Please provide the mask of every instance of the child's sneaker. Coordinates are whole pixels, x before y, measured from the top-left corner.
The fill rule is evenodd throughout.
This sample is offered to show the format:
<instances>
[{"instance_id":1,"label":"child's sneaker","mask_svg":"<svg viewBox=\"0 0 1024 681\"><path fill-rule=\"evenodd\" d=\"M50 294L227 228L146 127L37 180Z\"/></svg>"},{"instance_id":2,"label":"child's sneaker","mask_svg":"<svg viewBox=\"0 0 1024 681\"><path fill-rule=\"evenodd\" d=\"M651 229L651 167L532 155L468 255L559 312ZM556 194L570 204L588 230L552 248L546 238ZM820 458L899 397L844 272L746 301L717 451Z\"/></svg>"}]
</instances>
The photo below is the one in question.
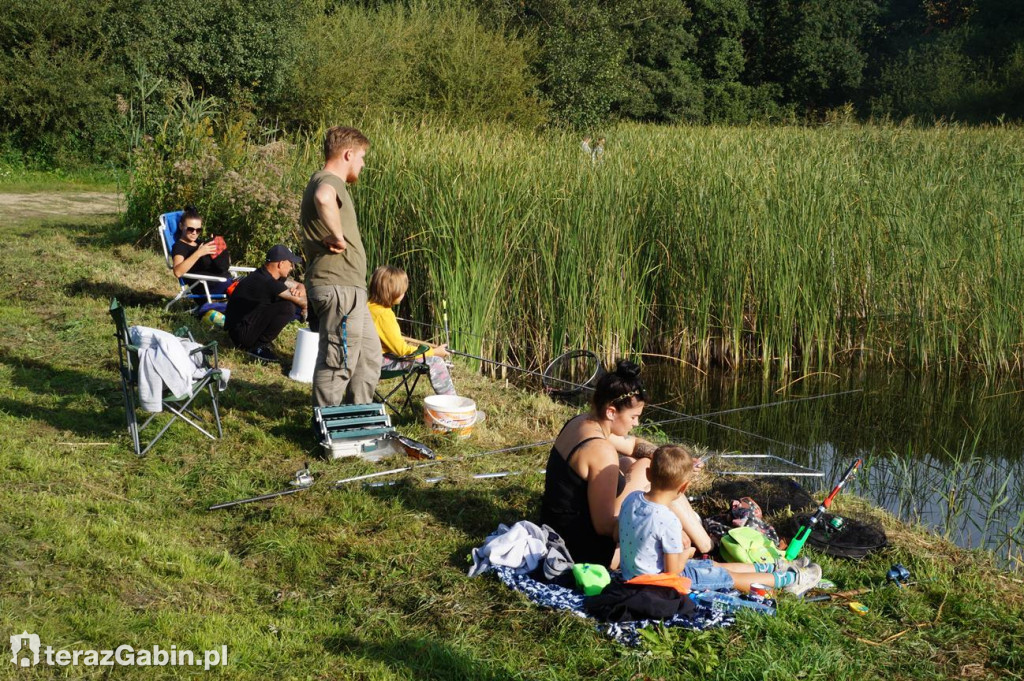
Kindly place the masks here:
<instances>
[{"instance_id":1,"label":"child's sneaker","mask_svg":"<svg viewBox=\"0 0 1024 681\"><path fill-rule=\"evenodd\" d=\"M822 574L821 566L812 563L806 567L799 567L796 572L796 577L793 583L785 587L784 590L800 598L810 589L817 585L821 578Z\"/></svg>"},{"instance_id":2,"label":"child's sneaker","mask_svg":"<svg viewBox=\"0 0 1024 681\"><path fill-rule=\"evenodd\" d=\"M780 559L775 562L775 571L780 572L784 572L788 570L798 571L798 569L808 567L811 563L810 559L805 556L801 556L792 561L784 559Z\"/></svg>"}]
</instances>

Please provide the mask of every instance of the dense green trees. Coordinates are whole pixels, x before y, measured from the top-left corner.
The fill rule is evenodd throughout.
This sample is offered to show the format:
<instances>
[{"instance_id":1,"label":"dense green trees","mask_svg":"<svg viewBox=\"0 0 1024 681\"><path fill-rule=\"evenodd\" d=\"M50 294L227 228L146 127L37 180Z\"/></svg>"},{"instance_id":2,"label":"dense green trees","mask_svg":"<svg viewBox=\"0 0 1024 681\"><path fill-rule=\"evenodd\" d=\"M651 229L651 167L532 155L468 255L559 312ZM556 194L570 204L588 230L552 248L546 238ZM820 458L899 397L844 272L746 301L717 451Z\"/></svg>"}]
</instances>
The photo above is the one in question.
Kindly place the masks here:
<instances>
[{"instance_id":1,"label":"dense green trees","mask_svg":"<svg viewBox=\"0 0 1024 681\"><path fill-rule=\"evenodd\" d=\"M440 116L464 125L500 119L531 127L551 123L591 129L611 119L668 122L816 121L838 107L862 117L977 122L1024 119L1024 4L1017 0L451 0L443 3L410 0L160 0L7 0L0 22L0 155L29 153L58 163L63 156L117 160L145 134L155 134L171 104L190 91L209 97L227 122L264 122L286 129L379 115Z\"/></svg>"}]
</instances>

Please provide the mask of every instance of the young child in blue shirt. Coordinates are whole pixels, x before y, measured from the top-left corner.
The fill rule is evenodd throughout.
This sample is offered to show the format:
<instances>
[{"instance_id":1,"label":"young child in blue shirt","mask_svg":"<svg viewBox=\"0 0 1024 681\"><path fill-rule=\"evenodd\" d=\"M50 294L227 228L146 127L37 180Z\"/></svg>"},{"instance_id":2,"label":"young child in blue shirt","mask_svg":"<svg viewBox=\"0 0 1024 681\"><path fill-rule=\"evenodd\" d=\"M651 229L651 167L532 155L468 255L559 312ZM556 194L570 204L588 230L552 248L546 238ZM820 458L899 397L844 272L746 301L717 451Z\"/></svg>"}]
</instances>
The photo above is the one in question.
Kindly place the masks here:
<instances>
[{"instance_id":1,"label":"young child in blue shirt","mask_svg":"<svg viewBox=\"0 0 1024 681\"><path fill-rule=\"evenodd\" d=\"M752 564L738 563L719 563L709 560L686 560L692 549L684 555L681 522L668 506L688 488L694 473L695 458L689 448L679 445L664 445L656 450L647 474L651 486L648 492L636 491L626 497L622 504L618 518L622 573L626 580L645 574L680 574L690 580L694 591L736 588L743 592L749 592L751 583L762 583L771 588L782 589L799 596L815 586L821 578L821 568L804 557L793 561L780 560L775 563Z\"/></svg>"}]
</instances>

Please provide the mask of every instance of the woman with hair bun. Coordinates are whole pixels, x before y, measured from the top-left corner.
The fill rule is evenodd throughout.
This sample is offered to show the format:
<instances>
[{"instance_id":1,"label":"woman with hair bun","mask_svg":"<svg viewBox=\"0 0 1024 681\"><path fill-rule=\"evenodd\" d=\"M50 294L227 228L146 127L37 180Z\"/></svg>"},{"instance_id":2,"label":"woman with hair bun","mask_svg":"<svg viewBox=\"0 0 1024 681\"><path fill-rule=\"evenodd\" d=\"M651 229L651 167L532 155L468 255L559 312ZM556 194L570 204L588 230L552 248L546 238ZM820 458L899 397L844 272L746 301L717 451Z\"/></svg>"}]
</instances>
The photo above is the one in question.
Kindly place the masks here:
<instances>
[{"instance_id":1,"label":"woman with hair bun","mask_svg":"<svg viewBox=\"0 0 1024 681\"><path fill-rule=\"evenodd\" d=\"M637 365L625 360L619 360L614 371L606 374L597 382L589 413L578 415L567 422L556 439L549 456L540 519L561 535L574 561L578 563L595 563L617 568L617 521L621 503L630 492L649 489L647 473L656 445L628 433L637 425L647 399ZM684 495L672 509L683 523L685 546L689 537L701 552L711 551L712 543Z\"/></svg>"}]
</instances>

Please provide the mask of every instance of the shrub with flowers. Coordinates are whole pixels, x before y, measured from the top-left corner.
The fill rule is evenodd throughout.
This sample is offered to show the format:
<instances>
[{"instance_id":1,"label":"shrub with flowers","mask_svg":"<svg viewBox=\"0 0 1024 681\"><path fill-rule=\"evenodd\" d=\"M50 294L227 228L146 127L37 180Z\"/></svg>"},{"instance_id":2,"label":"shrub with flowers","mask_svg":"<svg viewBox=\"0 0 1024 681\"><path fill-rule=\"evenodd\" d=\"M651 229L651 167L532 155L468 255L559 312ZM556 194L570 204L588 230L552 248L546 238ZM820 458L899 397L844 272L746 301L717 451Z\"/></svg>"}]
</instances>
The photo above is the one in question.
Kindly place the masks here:
<instances>
[{"instance_id":1,"label":"shrub with flowers","mask_svg":"<svg viewBox=\"0 0 1024 681\"><path fill-rule=\"evenodd\" d=\"M125 223L139 235L140 243L155 243L157 218L163 213L194 204L204 216L207 236L223 236L237 264L258 265L269 247L277 243L285 243L295 250L298 246L298 217L301 187L294 182L294 145L284 141L273 141L263 144L253 143L243 125L219 124L219 112L211 100L187 97L172 109L157 135L145 138L134 153L127 194Z\"/></svg>"}]
</instances>

